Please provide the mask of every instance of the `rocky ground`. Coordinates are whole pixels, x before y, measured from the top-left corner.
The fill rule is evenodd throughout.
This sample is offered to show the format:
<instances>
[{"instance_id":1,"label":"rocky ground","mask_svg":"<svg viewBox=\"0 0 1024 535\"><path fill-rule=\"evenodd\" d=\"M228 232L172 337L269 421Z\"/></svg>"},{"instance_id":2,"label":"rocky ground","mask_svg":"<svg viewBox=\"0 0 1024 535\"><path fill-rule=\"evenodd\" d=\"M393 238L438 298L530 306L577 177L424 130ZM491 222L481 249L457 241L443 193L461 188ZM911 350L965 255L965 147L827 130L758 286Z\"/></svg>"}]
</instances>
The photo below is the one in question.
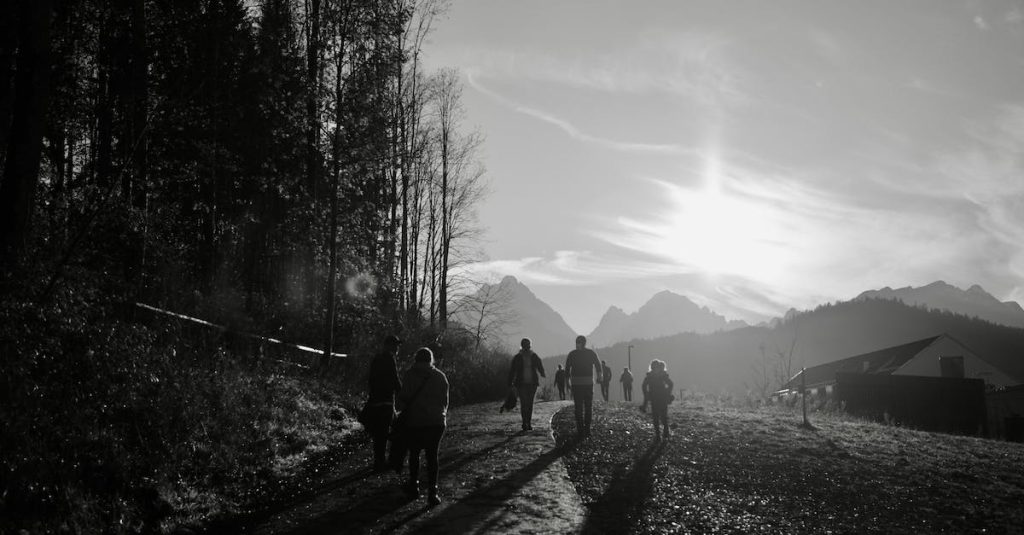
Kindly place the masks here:
<instances>
[{"instance_id":1,"label":"rocky ground","mask_svg":"<svg viewBox=\"0 0 1024 535\"><path fill-rule=\"evenodd\" d=\"M593 434L580 440L576 435L570 401L537 403L533 431L519 432L519 414L498 414L498 402L452 409L441 455L442 506L428 509L423 498L412 502L403 496L395 473L376 475L367 468L371 457L365 445L318 467L302 489L245 515L216 523L208 531L243 533L907 533L1024 533L1024 445L909 430L837 416L814 415L811 428L802 427L798 415L777 409L742 410L702 405L692 401L671 406L672 438L655 443L648 416L632 405L596 402Z\"/></svg>"}]
</instances>

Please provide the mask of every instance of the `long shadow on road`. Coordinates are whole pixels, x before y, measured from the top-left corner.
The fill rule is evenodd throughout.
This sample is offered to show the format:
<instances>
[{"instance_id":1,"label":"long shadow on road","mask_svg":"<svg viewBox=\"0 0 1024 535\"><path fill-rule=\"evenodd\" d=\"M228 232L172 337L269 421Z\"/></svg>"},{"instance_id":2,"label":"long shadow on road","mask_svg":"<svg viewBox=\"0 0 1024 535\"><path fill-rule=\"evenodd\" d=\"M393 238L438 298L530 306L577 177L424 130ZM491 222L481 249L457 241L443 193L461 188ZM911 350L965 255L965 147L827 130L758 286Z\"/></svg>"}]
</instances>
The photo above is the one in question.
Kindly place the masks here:
<instances>
[{"instance_id":1,"label":"long shadow on road","mask_svg":"<svg viewBox=\"0 0 1024 535\"><path fill-rule=\"evenodd\" d=\"M509 508L509 499L558 459L565 453L565 448L552 448L524 467L489 485L478 489L463 497L423 524L416 526L416 533L484 533L505 532L503 525L517 515L516 511ZM384 532L390 532L400 528L400 524L386 527Z\"/></svg>"},{"instance_id":2,"label":"long shadow on road","mask_svg":"<svg viewBox=\"0 0 1024 535\"><path fill-rule=\"evenodd\" d=\"M593 503L589 505L586 520L581 532L585 534L610 533L625 533L635 530L640 512L651 495L654 487L654 466L664 451L665 442L652 444L634 463L631 470L626 466L620 467L613 475L607 490Z\"/></svg>"}]
</instances>

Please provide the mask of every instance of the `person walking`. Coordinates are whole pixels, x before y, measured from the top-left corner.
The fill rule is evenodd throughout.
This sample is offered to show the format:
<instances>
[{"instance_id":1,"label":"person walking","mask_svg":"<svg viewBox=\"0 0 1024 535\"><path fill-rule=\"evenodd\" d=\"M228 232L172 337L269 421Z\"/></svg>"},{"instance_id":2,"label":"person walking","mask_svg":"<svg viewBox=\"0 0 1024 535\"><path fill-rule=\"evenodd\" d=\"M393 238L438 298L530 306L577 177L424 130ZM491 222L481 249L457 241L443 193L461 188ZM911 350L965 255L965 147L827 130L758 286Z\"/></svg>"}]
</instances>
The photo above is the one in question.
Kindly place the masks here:
<instances>
[{"instance_id":1,"label":"person walking","mask_svg":"<svg viewBox=\"0 0 1024 535\"><path fill-rule=\"evenodd\" d=\"M610 382L612 378L611 369L603 359L601 362L601 377L600 375L601 393L605 402L609 401L610 389Z\"/></svg>"},{"instance_id":2,"label":"person walking","mask_svg":"<svg viewBox=\"0 0 1024 535\"><path fill-rule=\"evenodd\" d=\"M655 434L655 441L668 438L670 434L667 414L669 403L675 398L672 394L674 385L668 374L665 362L655 358L650 364L649 370L642 384L642 389L644 396L644 409L649 401L651 407L651 411ZM659 424L663 427L663 431L659 436Z\"/></svg>"},{"instance_id":3,"label":"person walking","mask_svg":"<svg viewBox=\"0 0 1024 535\"><path fill-rule=\"evenodd\" d=\"M565 372L561 364L558 364L556 372L554 378L554 382L558 390L559 394L560 400L565 400L565 393L566 379Z\"/></svg>"},{"instance_id":4,"label":"person walking","mask_svg":"<svg viewBox=\"0 0 1024 535\"><path fill-rule=\"evenodd\" d=\"M398 403L403 412L405 440L409 451L409 479L402 488L410 498L415 499L420 496L419 481L420 453L425 451L426 457L428 492L428 503L431 507L439 505L441 501L438 490L439 461L438 456L441 441L446 428L446 417L449 401L449 383L446 375L435 366L433 354L430 349L424 347L416 351L413 365L406 373L403 381L404 385L398 397Z\"/></svg>"},{"instance_id":5,"label":"person walking","mask_svg":"<svg viewBox=\"0 0 1024 535\"><path fill-rule=\"evenodd\" d=\"M520 409L522 420L522 431L532 430L532 415L535 396L540 382L539 377L546 377L541 359L531 348L532 344L530 338L522 338L521 343L521 350L513 357L508 376L509 386L516 388L519 397Z\"/></svg>"},{"instance_id":6,"label":"person walking","mask_svg":"<svg viewBox=\"0 0 1024 535\"><path fill-rule=\"evenodd\" d=\"M626 367L620 377L620 382L622 386L624 400L628 402L632 400L633 376L628 367Z\"/></svg>"},{"instance_id":7,"label":"person walking","mask_svg":"<svg viewBox=\"0 0 1024 535\"><path fill-rule=\"evenodd\" d=\"M369 394L367 403L366 426L372 437L374 462L373 467L374 472L382 472L387 469L386 452L389 433L394 413L395 396L401 389L402 385L397 370L396 357L402 342L397 336L389 335L384 339L382 351L375 356L371 362L368 380L368 390Z\"/></svg>"},{"instance_id":8,"label":"person walking","mask_svg":"<svg viewBox=\"0 0 1024 535\"><path fill-rule=\"evenodd\" d=\"M596 352L586 347L586 337L581 335L576 337L576 348L569 353L566 360L565 369L570 383L574 404L574 411L577 433L582 436L590 433L592 418L592 411L594 376L595 369L600 383L602 368Z\"/></svg>"}]
</instances>

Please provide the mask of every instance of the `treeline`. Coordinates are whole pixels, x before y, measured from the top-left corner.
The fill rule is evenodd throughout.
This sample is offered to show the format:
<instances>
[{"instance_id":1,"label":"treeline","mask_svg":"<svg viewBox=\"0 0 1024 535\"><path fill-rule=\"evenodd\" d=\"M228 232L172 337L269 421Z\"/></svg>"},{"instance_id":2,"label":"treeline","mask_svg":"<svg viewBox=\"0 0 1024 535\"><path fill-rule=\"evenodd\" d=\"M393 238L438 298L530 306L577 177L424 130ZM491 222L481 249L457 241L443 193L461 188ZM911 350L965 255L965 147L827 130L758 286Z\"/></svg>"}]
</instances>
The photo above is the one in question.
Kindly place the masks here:
<instances>
[{"instance_id":1,"label":"treeline","mask_svg":"<svg viewBox=\"0 0 1024 535\"><path fill-rule=\"evenodd\" d=\"M282 329L307 344L330 347L364 329L367 313L387 328L445 330L453 285L452 268L472 253L475 203L482 193L483 169L475 158L482 137L465 129L458 72L425 72L422 62L424 40L445 8L445 0L185 0L166 2L147 0L21 0L2 4L0 55L0 259L8 283L38 272L32 289L35 300L50 300L59 288L97 277L126 297L225 322L247 322L261 329Z\"/></svg>"}]
</instances>

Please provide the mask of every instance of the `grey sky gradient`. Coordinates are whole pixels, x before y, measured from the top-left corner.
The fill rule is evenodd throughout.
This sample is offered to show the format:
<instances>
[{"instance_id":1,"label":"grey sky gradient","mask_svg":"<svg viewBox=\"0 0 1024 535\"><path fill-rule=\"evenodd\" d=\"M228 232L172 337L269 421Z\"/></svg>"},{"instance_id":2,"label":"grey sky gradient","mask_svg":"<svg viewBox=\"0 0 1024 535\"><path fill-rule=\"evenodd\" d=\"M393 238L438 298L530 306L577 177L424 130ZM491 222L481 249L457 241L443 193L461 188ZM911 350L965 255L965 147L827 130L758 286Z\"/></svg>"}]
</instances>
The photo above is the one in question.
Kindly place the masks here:
<instances>
[{"instance_id":1,"label":"grey sky gradient","mask_svg":"<svg viewBox=\"0 0 1024 535\"><path fill-rule=\"evenodd\" d=\"M732 318L756 321L884 286L922 285L940 279L964 288L977 283L1000 299L1024 301L1024 4L1018 1L868 1L678 2L555 0L456 0L426 47L430 67L455 66L464 72L466 116L487 136L483 153L493 191L478 215L487 228L486 261L473 269L519 277L581 332L591 331L609 304L631 311L660 289L675 290Z\"/></svg>"}]
</instances>

